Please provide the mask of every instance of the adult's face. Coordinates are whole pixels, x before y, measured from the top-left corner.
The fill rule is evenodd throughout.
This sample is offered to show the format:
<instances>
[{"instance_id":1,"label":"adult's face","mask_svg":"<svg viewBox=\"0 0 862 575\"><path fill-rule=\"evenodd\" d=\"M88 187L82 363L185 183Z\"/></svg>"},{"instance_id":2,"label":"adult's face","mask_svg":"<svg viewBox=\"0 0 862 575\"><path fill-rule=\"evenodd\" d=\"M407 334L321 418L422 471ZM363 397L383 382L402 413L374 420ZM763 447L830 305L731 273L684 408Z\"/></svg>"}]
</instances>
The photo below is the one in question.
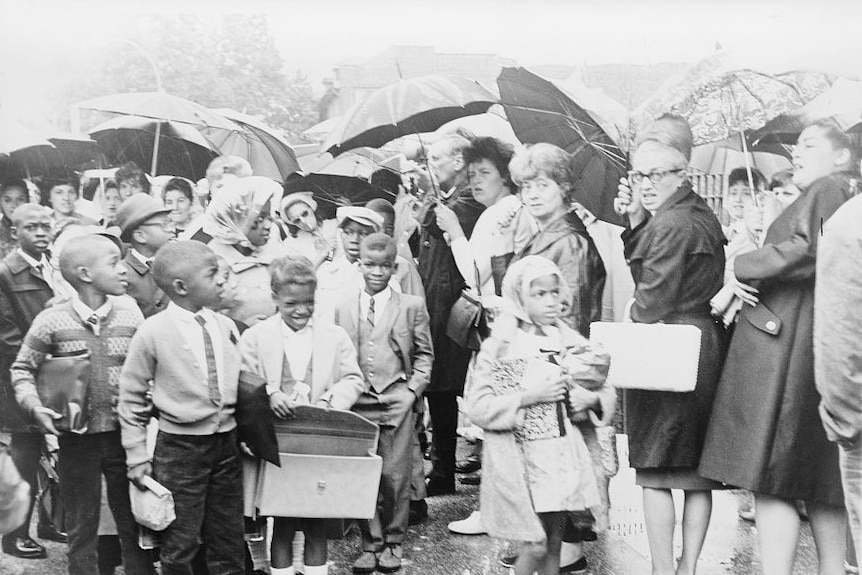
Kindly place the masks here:
<instances>
[{"instance_id":1,"label":"adult's face","mask_svg":"<svg viewBox=\"0 0 862 575\"><path fill-rule=\"evenodd\" d=\"M143 188L137 181L133 180L121 180L118 185L119 192L123 200L127 199L133 195L139 193L143 193Z\"/></svg>"},{"instance_id":2,"label":"adult's face","mask_svg":"<svg viewBox=\"0 0 862 575\"><path fill-rule=\"evenodd\" d=\"M636 177L630 177L630 185L640 191L642 204L646 210L655 213L677 190L684 180L685 176L686 161L682 154L673 148L651 141L646 141L637 148L632 157L632 171ZM631 181L640 177L644 178L638 183Z\"/></svg>"},{"instance_id":3,"label":"adult's face","mask_svg":"<svg viewBox=\"0 0 862 575\"><path fill-rule=\"evenodd\" d=\"M743 213L744 207L743 202L743 198L750 195L750 190L749 186L741 182L737 182L728 188L727 194L724 204L725 209L733 220L736 220L743 217Z\"/></svg>"},{"instance_id":4,"label":"adult's face","mask_svg":"<svg viewBox=\"0 0 862 575\"><path fill-rule=\"evenodd\" d=\"M70 216L74 214L75 210L75 203L78 197L77 191L70 185L61 184L53 187L50 191L50 202L55 213L61 216Z\"/></svg>"},{"instance_id":5,"label":"adult's face","mask_svg":"<svg viewBox=\"0 0 862 575\"><path fill-rule=\"evenodd\" d=\"M318 227L318 225L315 213L309 205L301 201L296 201L287 208L285 218L286 222L306 232L314 232Z\"/></svg>"},{"instance_id":6,"label":"adult's face","mask_svg":"<svg viewBox=\"0 0 862 575\"><path fill-rule=\"evenodd\" d=\"M11 187L6 189L0 197L0 208L4 217L11 221L12 214L17 207L28 201L28 194L26 190L14 187Z\"/></svg>"},{"instance_id":7,"label":"adult's face","mask_svg":"<svg viewBox=\"0 0 862 575\"><path fill-rule=\"evenodd\" d=\"M104 200L102 208L106 220L113 221L116 216L119 207L122 202L122 199L118 187L108 187L104 193Z\"/></svg>"},{"instance_id":8,"label":"adult's face","mask_svg":"<svg viewBox=\"0 0 862 575\"><path fill-rule=\"evenodd\" d=\"M501 175L495 164L490 159L482 159L468 165L468 172L469 180L474 199L486 207L492 206L498 201L512 192L506 184L506 180Z\"/></svg>"},{"instance_id":9,"label":"adult's face","mask_svg":"<svg viewBox=\"0 0 862 575\"><path fill-rule=\"evenodd\" d=\"M460 153L453 153L450 143L444 141L433 144L429 150L428 159L430 170L432 175L443 189L451 188L455 183L458 173L465 168L462 157Z\"/></svg>"},{"instance_id":10,"label":"adult's face","mask_svg":"<svg viewBox=\"0 0 862 575\"><path fill-rule=\"evenodd\" d=\"M836 149L831 141L826 137L824 129L813 126L806 129L800 134L797 144L793 149L792 160L794 169L793 181L800 189L807 189L813 182L834 172L839 170L848 159L848 151L843 149Z\"/></svg>"},{"instance_id":11,"label":"adult's face","mask_svg":"<svg viewBox=\"0 0 862 575\"><path fill-rule=\"evenodd\" d=\"M529 213L541 224L553 221L567 212L566 198L567 190L545 174L540 172L537 176L524 182L521 187L521 198Z\"/></svg>"},{"instance_id":12,"label":"adult's face","mask_svg":"<svg viewBox=\"0 0 862 575\"><path fill-rule=\"evenodd\" d=\"M250 244L254 246L261 246L265 244L269 241L272 224L272 218L270 214L270 201L267 201L261 208L260 214L252 223L246 235Z\"/></svg>"},{"instance_id":13,"label":"adult's face","mask_svg":"<svg viewBox=\"0 0 862 575\"><path fill-rule=\"evenodd\" d=\"M170 190L165 195L165 207L172 210L169 215L171 220L178 225L184 225L188 223L191 218L191 213L192 203L180 190Z\"/></svg>"},{"instance_id":14,"label":"adult's face","mask_svg":"<svg viewBox=\"0 0 862 575\"><path fill-rule=\"evenodd\" d=\"M801 194L801 192L798 187L791 182L783 186L774 187L772 191L775 197L781 205L785 209L791 205Z\"/></svg>"}]
</instances>

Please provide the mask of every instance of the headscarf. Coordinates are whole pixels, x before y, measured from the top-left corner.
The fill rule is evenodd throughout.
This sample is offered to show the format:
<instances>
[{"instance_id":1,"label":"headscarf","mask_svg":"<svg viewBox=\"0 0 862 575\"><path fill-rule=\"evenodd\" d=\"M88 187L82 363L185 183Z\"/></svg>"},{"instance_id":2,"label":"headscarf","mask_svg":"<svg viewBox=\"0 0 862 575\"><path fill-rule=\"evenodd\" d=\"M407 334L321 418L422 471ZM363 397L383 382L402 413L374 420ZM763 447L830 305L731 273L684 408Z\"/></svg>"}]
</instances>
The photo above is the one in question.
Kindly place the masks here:
<instances>
[{"instance_id":1,"label":"headscarf","mask_svg":"<svg viewBox=\"0 0 862 575\"><path fill-rule=\"evenodd\" d=\"M528 295L531 283L536 279L550 275L557 277L559 286L562 293L561 301L569 301L569 287L565 280L559 267L549 259L542 256L531 255L523 258L512 264L507 270L502 283L501 294L504 301L501 316L495 320L494 327L495 336L507 342L518 327L518 321L533 324L525 308L524 301Z\"/></svg>"},{"instance_id":2,"label":"headscarf","mask_svg":"<svg viewBox=\"0 0 862 575\"><path fill-rule=\"evenodd\" d=\"M224 187L212 200L206 210L202 227L203 231L214 238L231 245L238 244L247 248L254 248L248 240L247 234L256 219L261 216L262 209L266 203L271 201L275 195L281 193L281 186L276 182L263 176L250 176L229 181Z\"/></svg>"}]
</instances>

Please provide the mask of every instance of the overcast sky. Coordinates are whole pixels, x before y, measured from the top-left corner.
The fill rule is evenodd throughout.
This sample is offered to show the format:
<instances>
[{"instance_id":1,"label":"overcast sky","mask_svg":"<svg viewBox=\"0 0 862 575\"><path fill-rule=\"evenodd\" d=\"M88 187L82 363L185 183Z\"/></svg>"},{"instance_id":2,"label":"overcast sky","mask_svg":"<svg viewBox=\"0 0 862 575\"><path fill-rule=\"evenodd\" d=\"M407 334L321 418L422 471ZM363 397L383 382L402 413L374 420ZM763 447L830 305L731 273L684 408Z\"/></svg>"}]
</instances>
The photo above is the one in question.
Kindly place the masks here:
<instances>
[{"instance_id":1,"label":"overcast sky","mask_svg":"<svg viewBox=\"0 0 862 575\"><path fill-rule=\"evenodd\" d=\"M393 44L434 46L440 52L490 53L514 59L519 65L692 62L712 52L717 44L742 52L757 52L759 48L792 52L802 61L841 71L862 69L862 2L855 0L784 0L778 3L734 0L711 1L543 0L342 0L148 1L107 2L88 0L61 3L35 0L0 0L0 82L4 83L5 106L26 115L38 113L40 97L50 89L65 59L106 44L113 30L139 13L194 13L204 18L220 13L266 13L289 69L305 71L316 86L338 63L368 59Z\"/></svg>"}]
</instances>

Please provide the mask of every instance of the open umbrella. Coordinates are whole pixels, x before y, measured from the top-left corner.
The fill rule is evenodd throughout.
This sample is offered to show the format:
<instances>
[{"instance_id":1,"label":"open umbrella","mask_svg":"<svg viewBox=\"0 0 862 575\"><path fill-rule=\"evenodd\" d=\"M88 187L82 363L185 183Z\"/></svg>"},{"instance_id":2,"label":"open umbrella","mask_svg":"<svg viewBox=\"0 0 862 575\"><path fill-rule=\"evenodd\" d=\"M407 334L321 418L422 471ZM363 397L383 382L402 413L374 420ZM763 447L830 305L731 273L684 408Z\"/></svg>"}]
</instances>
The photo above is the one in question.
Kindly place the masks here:
<instances>
[{"instance_id":1,"label":"open umbrella","mask_svg":"<svg viewBox=\"0 0 862 575\"><path fill-rule=\"evenodd\" d=\"M8 114L2 113L0 117L0 161L0 171L4 177L10 175L25 177L42 176L61 173L67 174L85 163L103 158L97 143L84 134L52 132L31 129L24 126Z\"/></svg>"},{"instance_id":2,"label":"open umbrella","mask_svg":"<svg viewBox=\"0 0 862 575\"><path fill-rule=\"evenodd\" d=\"M348 110L325 140L322 149L336 155L353 148L365 146L376 148L403 135L430 132L458 117L483 113L498 100L495 96L477 82L458 76L430 75L403 80L374 91L363 100Z\"/></svg>"},{"instance_id":3,"label":"open umbrella","mask_svg":"<svg viewBox=\"0 0 862 575\"><path fill-rule=\"evenodd\" d=\"M156 176L162 174L186 177L194 181L205 176L207 166L211 160L220 155L219 150L204 137L195 127L177 122L154 120L146 117L130 116L121 116L101 124L90 130L89 135L99 143L111 164L119 164L132 161L142 166L151 166L151 175Z\"/></svg>"},{"instance_id":4,"label":"open umbrella","mask_svg":"<svg viewBox=\"0 0 862 575\"><path fill-rule=\"evenodd\" d=\"M300 169L296 154L283 135L273 128L253 117L227 108L213 110L227 118L239 127L238 131L226 130L221 128L201 127L201 131L211 143L215 145L222 154L242 157L250 163L254 174L264 176L282 182L291 174Z\"/></svg>"},{"instance_id":5,"label":"open umbrella","mask_svg":"<svg viewBox=\"0 0 862 575\"><path fill-rule=\"evenodd\" d=\"M288 177L284 187L285 195L295 192L304 191L311 191L318 204L317 214L323 219L334 218L338 207L351 205L360 206L375 198L382 198L394 203L395 195L386 189L373 185L366 180L356 177L327 174L308 174L304 175L296 173Z\"/></svg>"},{"instance_id":6,"label":"open umbrella","mask_svg":"<svg viewBox=\"0 0 862 575\"><path fill-rule=\"evenodd\" d=\"M601 220L621 224L620 216L612 210L619 180L626 172L626 158L616 140L619 136L619 126L625 126L626 111L620 104L586 89L549 81L523 68L503 68L497 80L503 107L517 137L524 143L546 142L559 146L573 155L572 168L575 175L574 190L576 199Z\"/></svg>"}]
</instances>

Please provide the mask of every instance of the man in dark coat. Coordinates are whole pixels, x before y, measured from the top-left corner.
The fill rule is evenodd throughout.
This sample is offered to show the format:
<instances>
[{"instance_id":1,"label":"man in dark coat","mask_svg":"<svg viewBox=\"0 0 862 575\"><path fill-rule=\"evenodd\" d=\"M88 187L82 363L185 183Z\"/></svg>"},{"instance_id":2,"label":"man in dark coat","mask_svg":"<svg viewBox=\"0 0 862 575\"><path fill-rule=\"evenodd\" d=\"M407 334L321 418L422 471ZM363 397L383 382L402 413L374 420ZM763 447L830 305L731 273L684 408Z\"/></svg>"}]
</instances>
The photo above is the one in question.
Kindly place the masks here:
<instances>
[{"instance_id":1,"label":"man in dark coat","mask_svg":"<svg viewBox=\"0 0 862 575\"><path fill-rule=\"evenodd\" d=\"M433 428L432 443L436 455L428 482L427 495L431 496L455 492L455 467L456 431L458 415L457 397L463 393L464 382L470 357L470 351L459 346L445 334L451 308L466 285L459 272L446 238L436 223L434 206L437 201L454 210L468 239L484 207L474 199L468 187L466 166L462 153L470 144L467 139L457 135L450 135L438 140L428 150L428 161L433 181L429 181L426 208L420 214L421 226L418 267L425 290L435 357L429 385L425 392Z\"/></svg>"}]
</instances>

